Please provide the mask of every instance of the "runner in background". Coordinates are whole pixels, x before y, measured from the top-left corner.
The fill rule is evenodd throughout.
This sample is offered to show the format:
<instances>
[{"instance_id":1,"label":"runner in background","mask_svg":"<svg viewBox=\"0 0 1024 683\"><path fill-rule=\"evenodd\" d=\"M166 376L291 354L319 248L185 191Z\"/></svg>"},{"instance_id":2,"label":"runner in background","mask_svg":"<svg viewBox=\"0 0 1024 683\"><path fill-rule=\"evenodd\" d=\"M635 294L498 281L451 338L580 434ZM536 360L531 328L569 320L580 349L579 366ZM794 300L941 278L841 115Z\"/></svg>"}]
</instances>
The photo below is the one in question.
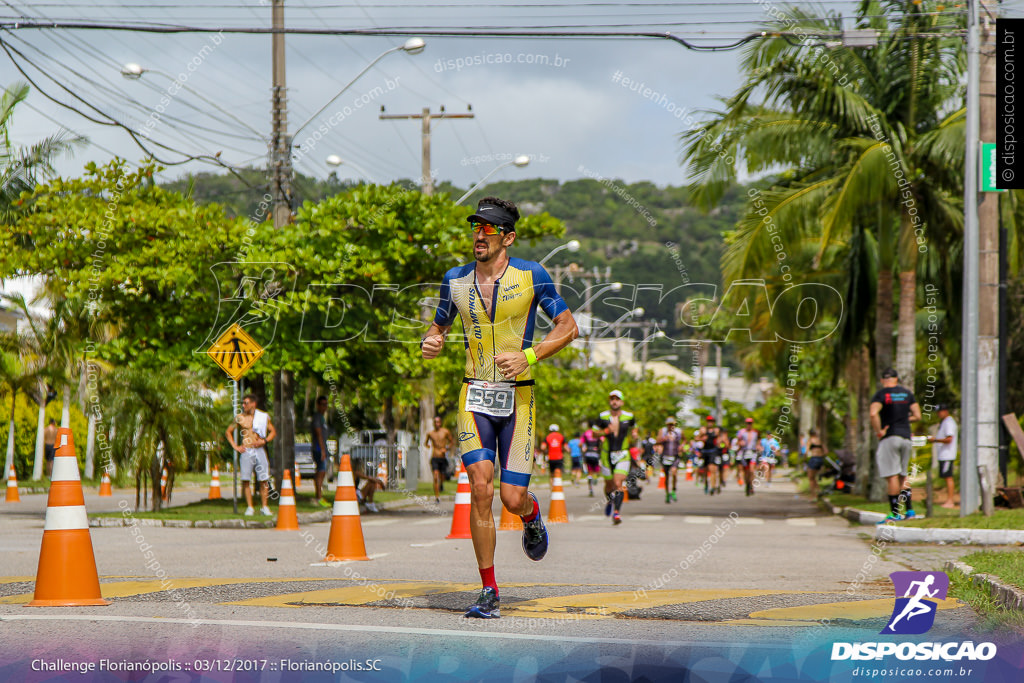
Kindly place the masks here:
<instances>
[{"instance_id":1,"label":"runner in background","mask_svg":"<svg viewBox=\"0 0 1024 683\"><path fill-rule=\"evenodd\" d=\"M590 497L594 497L594 486L600 472L601 446L602 440L600 434L588 423L581 437L581 441L583 452L583 456L587 471L587 479Z\"/></svg>"},{"instance_id":2,"label":"runner in background","mask_svg":"<svg viewBox=\"0 0 1024 683\"><path fill-rule=\"evenodd\" d=\"M577 435L568 441L571 460L571 464L573 479L573 485L578 487L582 474L582 458L581 437Z\"/></svg>"},{"instance_id":3,"label":"runner in background","mask_svg":"<svg viewBox=\"0 0 1024 683\"><path fill-rule=\"evenodd\" d=\"M560 431L559 425L552 423L549 427L549 432L545 438L544 443L546 450L548 460L549 474L553 477L556 469L564 470L564 446L566 441L565 437Z\"/></svg>"}]
</instances>

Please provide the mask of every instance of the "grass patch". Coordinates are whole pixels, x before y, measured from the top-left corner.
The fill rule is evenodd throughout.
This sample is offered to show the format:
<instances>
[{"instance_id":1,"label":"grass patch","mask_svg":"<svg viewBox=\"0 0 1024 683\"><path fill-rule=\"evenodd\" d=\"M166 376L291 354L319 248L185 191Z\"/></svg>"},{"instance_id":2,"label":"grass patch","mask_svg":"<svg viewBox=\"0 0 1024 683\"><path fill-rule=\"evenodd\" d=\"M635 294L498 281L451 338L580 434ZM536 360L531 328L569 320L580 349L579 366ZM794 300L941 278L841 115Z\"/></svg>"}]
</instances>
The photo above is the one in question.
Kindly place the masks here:
<instances>
[{"instance_id":1,"label":"grass patch","mask_svg":"<svg viewBox=\"0 0 1024 683\"><path fill-rule=\"evenodd\" d=\"M239 496L239 513L233 512L232 502L228 491L228 497L217 500L203 500L185 505L162 508L159 512L152 512L145 510L133 512L133 516L137 518L172 520L186 520L190 521L236 519L240 518L245 509L245 497ZM313 503L312 494L296 494L296 507L298 512L311 512L327 509ZM109 513L92 513L89 517L122 517L122 512L111 512ZM269 519L270 517L257 514L252 519ZM276 503L271 501L272 511L276 511ZM258 504L258 496L254 496L254 503Z\"/></svg>"},{"instance_id":2,"label":"grass patch","mask_svg":"<svg viewBox=\"0 0 1024 683\"><path fill-rule=\"evenodd\" d=\"M962 557L961 561L971 566L979 573L984 573L994 575L1006 583L1024 590L1024 553L1017 551L980 551Z\"/></svg>"},{"instance_id":3,"label":"grass patch","mask_svg":"<svg viewBox=\"0 0 1024 683\"><path fill-rule=\"evenodd\" d=\"M912 519L899 522L900 526L923 528L972 529L1000 529L1011 530L1024 529L1024 509L996 509L991 517L987 517L980 512L961 517L958 508L952 509L944 508L939 504L933 504L932 516L921 519ZM871 502L860 496L845 494L833 494L830 498L833 505L851 507L862 510L887 514L889 510L888 502ZM914 509L919 514L923 514L925 507L923 493L915 490Z\"/></svg>"},{"instance_id":4,"label":"grass patch","mask_svg":"<svg viewBox=\"0 0 1024 683\"><path fill-rule=\"evenodd\" d=\"M950 579L950 587L949 596L967 602L980 616L978 627L981 631L994 632L1013 630L1024 633L1024 612L1010 609L999 603L991 596L986 588L971 581L970 578L958 571L952 571L947 573ZM979 552L960 558L966 563L974 567L979 571L999 575L994 571L980 569L981 564L1003 568L1010 567L1010 573L1019 576L1024 576L1024 564L1018 560L1007 562L1010 557L1020 553ZM1001 559L994 556L1006 556Z\"/></svg>"}]
</instances>

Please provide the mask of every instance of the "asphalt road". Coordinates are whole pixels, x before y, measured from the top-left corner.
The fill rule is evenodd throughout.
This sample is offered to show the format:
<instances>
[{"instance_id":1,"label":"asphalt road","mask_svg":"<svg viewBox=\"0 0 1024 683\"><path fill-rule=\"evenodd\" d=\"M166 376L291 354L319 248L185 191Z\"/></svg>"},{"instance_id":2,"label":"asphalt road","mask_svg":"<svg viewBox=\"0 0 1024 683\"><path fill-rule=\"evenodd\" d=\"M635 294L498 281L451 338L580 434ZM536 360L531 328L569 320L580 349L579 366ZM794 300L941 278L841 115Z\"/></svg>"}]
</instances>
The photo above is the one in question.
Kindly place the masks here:
<instances>
[{"instance_id":1,"label":"asphalt road","mask_svg":"<svg viewBox=\"0 0 1024 683\"><path fill-rule=\"evenodd\" d=\"M104 596L113 603L106 607L30 608L45 512L45 495L34 495L0 507L0 635L0 680L165 680L147 669L166 667L180 680L575 680L601 671L602 680L728 680L735 674L755 680L846 680L852 662L831 662L828 652L834 642L878 640L895 604L890 571L941 569L942 560L965 552L953 547L873 548L863 529L823 513L780 477L748 499L733 483L721 495L707 496L690 482L680 481L679 501L665 504L663 493L649 486L640 500L625 503L623 524L614 527L584 486L565 488L571 523L549 525L551 547L544 561L533 563L522 553L519 532L499 531L496 570L502 598L501 620L464 620L461 613L475 598L480 583L470 540L447 540L453 503L443 501L439 507L411 505L361 518L370 561L323 564L330 523L311 524L293 532L268 529L92 528L91 535ZM978 618L969 607L942 600L928 638L994 638L978 631ZM134 492L117 490L113 499L86 494L87 509L95 512L133 505ZM204 490L176 491L177 504L204 496ZM109 671L110 667L148 667L142 671ZM546 512L549 493L538 490ZM92 666L84 677L74 671Z\"/></svg>"}]
</instances>

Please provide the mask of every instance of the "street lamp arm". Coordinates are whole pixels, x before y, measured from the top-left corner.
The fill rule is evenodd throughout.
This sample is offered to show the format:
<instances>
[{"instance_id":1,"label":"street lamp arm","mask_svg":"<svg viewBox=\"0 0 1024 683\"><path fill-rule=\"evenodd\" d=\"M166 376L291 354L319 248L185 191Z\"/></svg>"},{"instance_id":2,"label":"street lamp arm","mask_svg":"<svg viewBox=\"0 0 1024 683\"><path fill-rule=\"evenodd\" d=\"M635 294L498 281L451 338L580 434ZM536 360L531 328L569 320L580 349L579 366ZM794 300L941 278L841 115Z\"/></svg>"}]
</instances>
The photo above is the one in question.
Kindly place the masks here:
<instances>
[{"instance_id":1,"label":"street lamp arm","mask_svg":"<svg viewBox=\"0 0 1024 683\"><path fill-rule=\"evenodd\" d=\"M514 164L514 161L509 161L497 166L488 173L478 182L473 186L454 203L459 205L465 200L482 185L493 175L500 170Z\"/></svg>"},{"instance_id":2,"label":"street lamp arm","mask_svg":"<svg viewBox=\"0 0 1024 683\"><path fill-rule=\"evenodd\" d=\"M397 46L387 50L374 59L340 90L325 104L295 130L291 137L296 138L302 130L320 115L357 81L378 62L386 56L397 51L403 50L405 46Z\"/></svg>"}]
</instances>

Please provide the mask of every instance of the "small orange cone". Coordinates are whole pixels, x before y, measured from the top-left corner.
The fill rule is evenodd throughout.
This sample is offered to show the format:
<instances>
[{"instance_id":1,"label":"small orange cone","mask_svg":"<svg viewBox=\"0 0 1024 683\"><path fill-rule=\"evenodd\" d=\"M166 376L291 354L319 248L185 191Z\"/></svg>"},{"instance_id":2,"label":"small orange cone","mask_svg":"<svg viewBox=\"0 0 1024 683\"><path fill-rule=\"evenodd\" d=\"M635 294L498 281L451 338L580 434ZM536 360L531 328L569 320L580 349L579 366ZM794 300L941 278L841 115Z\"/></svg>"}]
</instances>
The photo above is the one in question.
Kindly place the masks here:
<instances>
[{"instance_id":1,"label":"small orange cone","mask_svg":"<svg viewBox=\"0 0 1024 683\"><path fill-rule=\"evenodd\" d=\"M220 499L221 497L219 474L219 469L215 466L212 472L208 499Z\"/></svg>"},{"instance_id":2,"label":"small orange cone","mask_svg":"<svg viewBox=\"0 0 1024 683\"><path fill-rule=\"evenodd\" d=\"M385 489L388 483L388 470L386 462L382 460L379 465L377 471L377 476L383 483Z\"/></svg>"},{"instance_id":3,"label":"small orange cone","mask_svg":"<svg viewBox=\"0 0 1024 683\"><path fill-rule=\"evenodd\" d=\"M660 490L664 490L666 487L666 478L664 469L660 470L660 474L657 488Z\"/></svg>"},{"instance_id":4,"label":"small orange cone","mask_svg":"<svg viewBox=\"0 0 1024 683\"><path fill-rule=\"evenodd\" d=\"M450 532L445 539L472 539L470 527L471 494L468 476L464 464L460 463L453 518Z\"/></svg>"},{"instance_id":5,"label":"small orange cone","mask_svg":"<svg viewBox=\"0 0 1024 683\"><path fill-rule=\"evenodd\" d=\"M298 489L301 484L301 476L297 466L296 465L294 480L294 490L298 490Z\"/></svg>"},{"instance_id":6,"label":"small orange cone","mask_svg":"<svg viewBox=\"0 0 1024 683\"><path fill-rule=\"evenodd\" d=\"M692 481L694 473L692 461L688 460L686 465L685 478L686 481Z\"/></svg>"},{"instance_id":7,"label":"small orange cone","mask_svg":"<svg viewBox=\"0 0 1024 683\"><path fill-rule=\"evenodd\" d=\"M562 470L556 468L554 475L551 481L552 487L551 498L549 508L549 513L547 519L547 523L566 523L570 522L567 512L562 481Z\"/></svg>"},{"instance_id":8,"label":"small orange cone","mask_svg":"<svg viewBox=\"0 0 1024 683\"><path fill-rule=\"evenodd\" d=\"M350 454L343 454L339 467L327 552L325 561L329 562L347 560L370 560L366 554L365 545L361 524L353 474L352 475Z\"/></svg>"},{"instance_id":9,"label":"small orange cone","mask_svg":"<svg viewBox=\"0 0 1024 683\"><path fill-rule=\"evenodd\" d=\"M9 471L9 475L7 483L7 488L5 502L20 502L20 497L18 491L18 483L17 483L15 467L12 462Z\"/></svg>"},{"instance_id":10,"label":"small orange cone","mask_svg":"<svg viewBox=\"0 0 1024 683\"><path fill-rule=\"evenodd\" d=\"M56 438L56 451L53 463L45 522L33 599L27 606L85 606L110 604L101 595L77 458L70 429L59 428Z\"/></svg>"},{"instance_id":11,"label":"small orange cone","mask_svg":"<svg viewBox=\"0 0 1024 683\"><path fill-rule=\"evenodd\" d=\"M502 511L498 530L514 530L522 531L524 528L520 517L510 512L502 504L501 509Z\"/></svg>"},{"instance_id":12,"label":"small orange cone","mask_svg":"<svg viewBox=\"0 0 1024 683\"><path fill-rule=\"evenodd\" d=\"M168 500L167 495L167 485L168 473L166 468L162 469L161 484L161 499L166 502Z\"/></svg>"},{"instance_id":13,"label":"small orange cone","mask_svg":"<svg viewBox=\"0 0 1024 683\"><path fill-rule=\"evenodd\" d=\"M111 497L112 495L111 481L108 473L104 470L102 477L98 495L101 497Z\"/></svg>"},{"instance_id":14,"label":"small orange cone","mask_svg":"<svg viewBox=\"0 0 1024 683\"><path fill-rule=\"evenodd\" d=\"M276 528L278 530L299 530L296 506L290 475L290 470L284 469L278 508L278 514Z\"/></svg>"}]
</instances>

